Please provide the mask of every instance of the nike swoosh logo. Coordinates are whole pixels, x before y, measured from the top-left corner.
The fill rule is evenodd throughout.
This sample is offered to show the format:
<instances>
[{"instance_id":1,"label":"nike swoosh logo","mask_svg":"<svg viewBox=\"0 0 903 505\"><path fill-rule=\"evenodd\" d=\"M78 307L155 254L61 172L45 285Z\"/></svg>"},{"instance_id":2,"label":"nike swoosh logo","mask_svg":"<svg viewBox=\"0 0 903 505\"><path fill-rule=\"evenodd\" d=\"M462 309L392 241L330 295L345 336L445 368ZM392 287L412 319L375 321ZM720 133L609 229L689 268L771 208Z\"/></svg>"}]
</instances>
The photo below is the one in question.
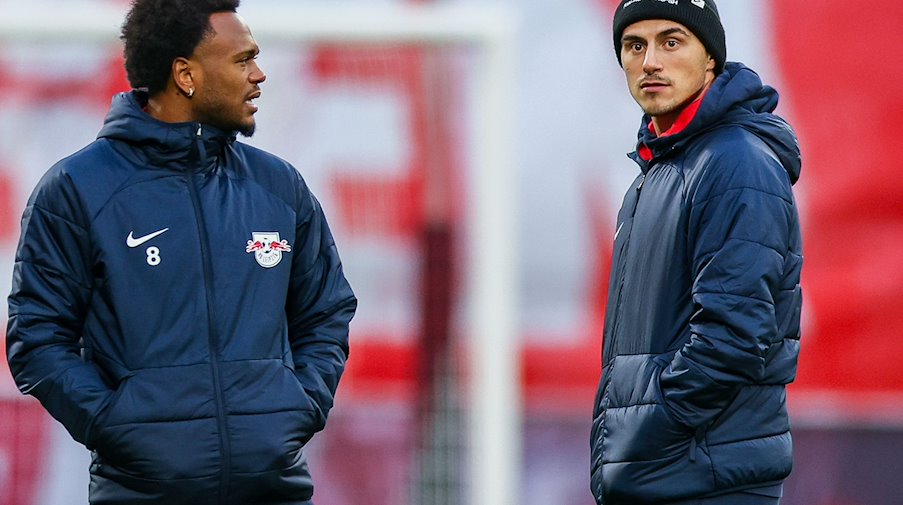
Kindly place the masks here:
<instances>
[{"instance_id":1,"label":"nike swoosh logo","mask_svg":"<svg viewBox=\"0 0 903 505\"><path fill-rule=\"evenodd\" d=\"M133 232L130 232L126 240L126 243L129 248L133 248L137 247L154 238L164 233L169 230L169 228L165 228L154 232L137 238L133 237Z\"/></svg>"}]
</instances>

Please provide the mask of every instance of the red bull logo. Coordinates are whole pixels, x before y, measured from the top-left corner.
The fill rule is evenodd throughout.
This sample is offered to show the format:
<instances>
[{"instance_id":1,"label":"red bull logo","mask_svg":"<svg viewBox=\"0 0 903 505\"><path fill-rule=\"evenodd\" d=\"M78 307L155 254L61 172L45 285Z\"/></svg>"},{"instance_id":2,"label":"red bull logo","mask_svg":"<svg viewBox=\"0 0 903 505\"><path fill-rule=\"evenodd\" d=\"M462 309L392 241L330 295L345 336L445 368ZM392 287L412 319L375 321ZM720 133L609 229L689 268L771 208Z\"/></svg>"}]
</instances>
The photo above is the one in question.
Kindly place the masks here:
<instances>
[{"instance_id":1,"label":"red bull logo","mask_svg":"<svg viewBox=\"0 0 903 505\"><path fill-rule=\"evenodd\" d=\"M286 239L280 239L279 232L252 232L252 239L247 241L246 252L253 253L258 264L265 268L270 268L274 267L280 263L284 253L291 252L291 247Z\"/></svg>"}]
</instances>

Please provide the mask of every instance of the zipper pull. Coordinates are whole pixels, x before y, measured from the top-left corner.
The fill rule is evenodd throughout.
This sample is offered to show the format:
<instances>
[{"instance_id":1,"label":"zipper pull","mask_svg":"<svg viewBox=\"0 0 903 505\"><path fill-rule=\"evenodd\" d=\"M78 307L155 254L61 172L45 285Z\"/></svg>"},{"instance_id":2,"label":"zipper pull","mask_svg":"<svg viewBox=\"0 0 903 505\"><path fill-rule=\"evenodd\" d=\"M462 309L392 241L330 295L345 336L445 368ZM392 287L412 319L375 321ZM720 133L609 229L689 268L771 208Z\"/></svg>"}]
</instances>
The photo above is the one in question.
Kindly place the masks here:
<instances>
[{"instance_id":1,"label":"zipper pull","mask_svg":"<svg viewBox=\"0 0 903 505\"><path fill-rule=\"evenodd\" d=\"M645 181L646 176L645 174L641 176L641 179L639 183L636 188L637 192L641 190L643 186Z\"/></svg>"},{"instance_id":2,"label":"zipper pull","mask_svg":"<svg viewBox=\"0 0 903 505\"><path fill-rule=\"evenodd\" d=\"M198 122L196 133L196 138L195 143L197 148L198 154L197 169L199 172L203 170L206 164L207 158L207 153L202 135L202 124Z\"/></svg>"}]
</instances>

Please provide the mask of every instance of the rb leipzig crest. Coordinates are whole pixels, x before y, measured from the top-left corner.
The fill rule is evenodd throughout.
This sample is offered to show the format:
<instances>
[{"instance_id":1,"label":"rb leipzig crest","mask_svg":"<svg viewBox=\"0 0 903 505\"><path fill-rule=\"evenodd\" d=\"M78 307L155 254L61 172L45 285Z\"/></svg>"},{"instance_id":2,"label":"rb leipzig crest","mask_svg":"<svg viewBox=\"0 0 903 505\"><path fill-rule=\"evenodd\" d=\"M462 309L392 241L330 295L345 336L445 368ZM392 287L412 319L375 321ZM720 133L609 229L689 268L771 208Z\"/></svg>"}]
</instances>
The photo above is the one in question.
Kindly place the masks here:
<instances>
[{"instance_id":1,"label":"rb leipzig crest","mask_svg":"<svg viewBox=\"0 0 903 505\"><path fill-rule=\"evenodd\" d=\"M274 267L280 263L284 253L291 252L291 247L286 240L280 240L279 232L252 232L252 239L247 242L246 253L254 253L257 263L264 268L270 268Z\"/></svg>"}]
</instances>

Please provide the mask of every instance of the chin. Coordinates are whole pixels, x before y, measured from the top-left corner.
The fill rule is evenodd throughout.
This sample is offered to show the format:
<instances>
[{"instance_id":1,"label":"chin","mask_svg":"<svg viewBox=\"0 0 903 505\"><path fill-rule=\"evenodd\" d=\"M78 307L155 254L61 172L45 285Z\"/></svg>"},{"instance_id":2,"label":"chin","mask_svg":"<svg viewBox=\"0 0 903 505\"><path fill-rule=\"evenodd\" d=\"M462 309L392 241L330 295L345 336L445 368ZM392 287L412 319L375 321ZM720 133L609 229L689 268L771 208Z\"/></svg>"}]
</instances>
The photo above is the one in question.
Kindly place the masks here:
<instances>
[{"instance_id":1,"label":"chin","mask_svg":"<svg viewBox=\"0 0 903 505\"><path fill-rule=\"evenodd\" d=\"M236 128L237 132L243 136L248 138L252 137L256 129L256 122L252 122L248 124L243 124Z\"/></svg>"},{"instance_id":2,"label":"chin","mask_svg":"<svg viewBox=\"0 0 903 505\"><path fill-rule=\"evenodd\" d=\"M665 115L673 113L675 111L676 107L670 104L650 104L643 108L644 112L648 115L653 117Z\"/></svg>"}]
</instances>

